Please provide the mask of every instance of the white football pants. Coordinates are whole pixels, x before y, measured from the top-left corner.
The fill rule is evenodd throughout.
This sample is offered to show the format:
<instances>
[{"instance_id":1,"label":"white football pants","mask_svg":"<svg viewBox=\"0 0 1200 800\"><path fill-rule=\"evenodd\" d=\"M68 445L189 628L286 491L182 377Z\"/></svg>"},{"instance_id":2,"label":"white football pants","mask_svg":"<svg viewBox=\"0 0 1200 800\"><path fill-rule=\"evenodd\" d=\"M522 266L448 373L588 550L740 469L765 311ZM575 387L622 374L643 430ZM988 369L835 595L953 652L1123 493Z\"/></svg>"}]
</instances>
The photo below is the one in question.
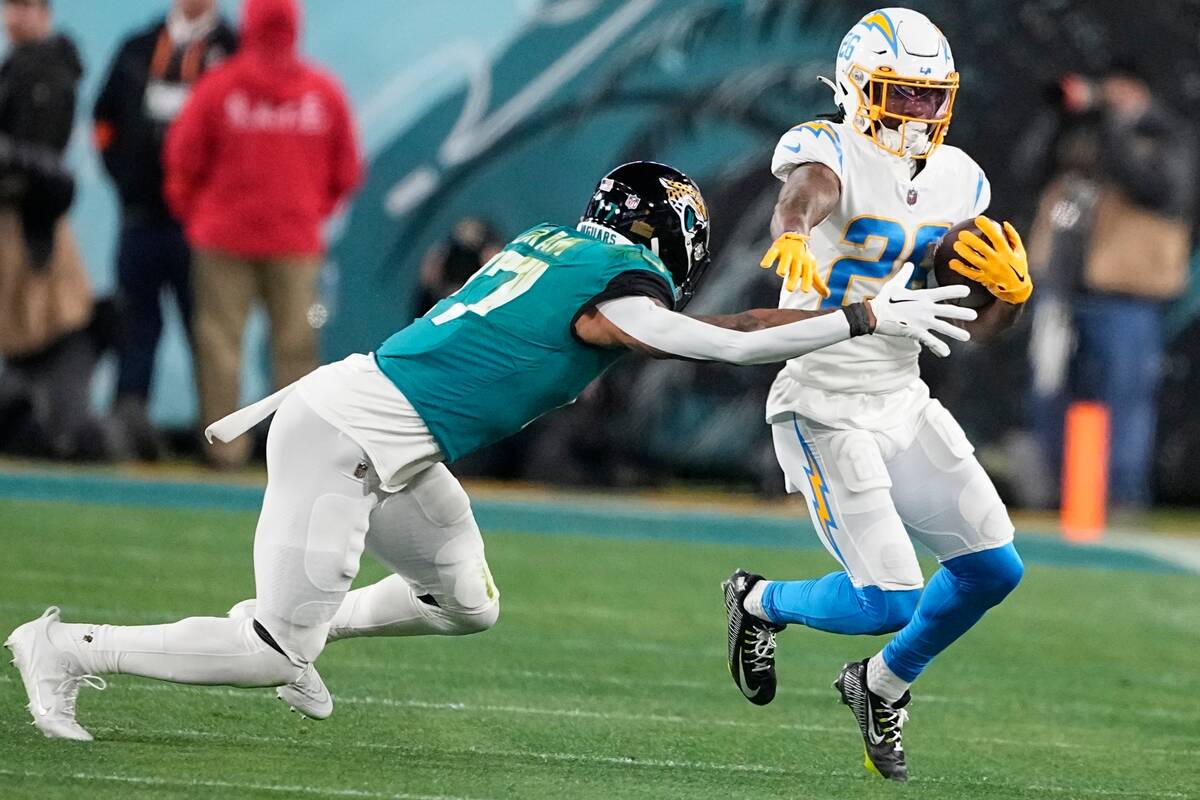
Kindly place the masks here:
<instances>
[{"instance_id":1,"label":"white football pants","mask_svg":"<svg viewBox=\"0 0 1200 800\"><path fill-rule=\"evenodd\" d=\"M897 415L897 425L884 430L851 430L826 426L798 415L771 424L778 460L785 474L787 491L804 493L812 521L827 551L837 560L856 586L877 586L888 591L921 588L923 578L908 530L941 561L965 554L999 547L1013 539L1014 528L995 487L974 456L974 449L953 416L935 399L927 399L918 407Z\"/></svg>"},{"instance_id":2,"label":"white football pants","mask_svg":"<svg viewBox=\"0 0 1200 800\"><path fill-rule=\"evenodd\" d=\"M165 625L133 626L62 624L51 630L56 643L76 654L85 672L124 673L185 683L267 686L290 682L319 655L328 639L365 635L467 634L488 629L498 619L499 595L486 564L483 543L465 492L442 463L420 472L401 492L385 493L361 447L314 412L298 393L291 393L278 409L269 432L267 448L268 483L254 541L256 595L252 616L196 617ZM349 592L365 548L397 573L373 585Z\"/></svg>"}]
</instances>

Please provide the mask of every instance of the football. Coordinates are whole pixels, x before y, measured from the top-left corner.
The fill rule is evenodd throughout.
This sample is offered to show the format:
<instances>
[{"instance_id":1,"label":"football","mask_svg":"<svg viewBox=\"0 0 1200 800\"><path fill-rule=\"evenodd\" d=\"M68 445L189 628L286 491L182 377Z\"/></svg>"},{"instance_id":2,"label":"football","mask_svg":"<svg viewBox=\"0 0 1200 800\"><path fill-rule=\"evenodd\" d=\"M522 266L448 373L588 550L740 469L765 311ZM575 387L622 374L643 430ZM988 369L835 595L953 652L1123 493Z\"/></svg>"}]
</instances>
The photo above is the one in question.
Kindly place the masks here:
<instances>
[{"instance_id":1,"label":"football","mask_svg":"<svg viewBox=\"0 0 1200 800\"><path fill-rule=\"evenodd\" d=\"M979 310L991 305L997 298L983 285L953 270L950 266L950 261L958 257L953 248L953 244L963 232L969 231L987 241L983 233L975 223L974 219L968 219L950 228L935 245L933 256L933 270L937 286L946 286L960 284L969 286L971 291L968 296L952 302L962 306Z\"/></svg>"}]
</instances>

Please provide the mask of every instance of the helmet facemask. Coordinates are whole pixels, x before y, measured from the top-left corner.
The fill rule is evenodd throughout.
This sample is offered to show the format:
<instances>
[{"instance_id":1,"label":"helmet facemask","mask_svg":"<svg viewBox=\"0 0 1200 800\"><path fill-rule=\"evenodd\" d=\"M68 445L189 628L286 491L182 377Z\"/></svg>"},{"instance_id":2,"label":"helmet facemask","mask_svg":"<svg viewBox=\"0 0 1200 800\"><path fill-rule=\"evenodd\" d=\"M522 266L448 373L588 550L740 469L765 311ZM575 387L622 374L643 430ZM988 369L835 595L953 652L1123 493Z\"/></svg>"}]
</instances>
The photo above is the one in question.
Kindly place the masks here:
<instances>
[{"instance_id":1,"label":"helmet facemask","mask_svg":"<svg viewBox=\"0 0 1200 800\"><path fill-rule=\"evenodd\" d=\"M854 121L856 128L869 137L883 150L899 157L921 159L928 158L944 140L952 115L952 110L959 83L958 73L950 73L946 79L917 78L898 75L885 65L871 72L856 65L849 70L849 77L860 97Z\"/></svg>"}]
</instances>

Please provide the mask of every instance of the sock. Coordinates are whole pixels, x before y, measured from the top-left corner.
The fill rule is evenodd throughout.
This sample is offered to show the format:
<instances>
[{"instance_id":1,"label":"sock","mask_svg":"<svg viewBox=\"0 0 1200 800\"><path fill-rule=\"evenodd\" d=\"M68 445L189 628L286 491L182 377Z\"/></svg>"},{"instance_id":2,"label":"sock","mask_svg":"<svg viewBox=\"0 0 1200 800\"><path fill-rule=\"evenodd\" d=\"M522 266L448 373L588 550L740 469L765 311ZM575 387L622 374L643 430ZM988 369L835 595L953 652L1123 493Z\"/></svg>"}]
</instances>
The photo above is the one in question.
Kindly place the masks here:
<instances>
[{"instance_id":1,"label":"sock","mask_svg":"<svg viewBox=\"0 0 1200 800\"><path fill-rule=\"evenodd\" d=\"M333 618L328 637L329 641L362 636L384 636L453 635L463 632L462 614L456 614L421 600L411 586L399 575L391 575L374 584L349 592Z\"/></svg>"},{"instance_id":2,"label":"sock","mask_svg":"<svg viewBox=\"0 0 1200 800\"><path fill-rule=\"evenodd\" d=\"M277 686L295 679L302 669L269 645L253 630L253 620L209 617L192 617L170 624L138 626L121 626L59 623L49 629L52 643L74 655L85 672L97 674L114 673L134 675L179 683L247 687Z\"/></svg>"},{"instance_id":3,"label":"sock","mask_svg":"<svg viewBox=\"0 0 1200 800\"><path fill-rule=\"evenodd\" d=\"M773 622L764 609L762 601L764 591L771 581L763 580L759 580L751 589L744 599L742 604L744 611L759 619L769 622Z\"/></svg>"},{"instance_id":4,"label":"sock","mask_svg":"<svg viewBox=\"0 0 1200 800\"><path fill-rule=\"evenodd\" d=\"M881 651L869 659L867 666L867 683L868 689L881 697L890 704L897 702L909 688L911 684L896 676L884 659Z\"/></svg>"}]
</instances>

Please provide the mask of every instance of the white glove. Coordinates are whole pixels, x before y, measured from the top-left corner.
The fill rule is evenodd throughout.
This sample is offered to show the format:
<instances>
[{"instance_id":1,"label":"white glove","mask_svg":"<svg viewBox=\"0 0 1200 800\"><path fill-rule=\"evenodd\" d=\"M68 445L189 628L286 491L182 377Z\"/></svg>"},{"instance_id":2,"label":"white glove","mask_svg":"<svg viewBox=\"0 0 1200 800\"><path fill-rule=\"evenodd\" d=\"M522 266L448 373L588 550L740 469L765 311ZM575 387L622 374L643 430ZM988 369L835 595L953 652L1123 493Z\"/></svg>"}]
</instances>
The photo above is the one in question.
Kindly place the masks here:
<instances>
[{"instance_id":1,"label":"white glove","mask_svg":"<svg viewBox=\"0 0 1200 800\"><path fill-rule=\"evenodd\" d=\"M868 302L876 321L874 333L878 335L903 337L916 340L941 358L950 355L949 346L933 333L961 341L970 340L970 332L953 324L947 320L971 321L977 318L976 310L940 302L965 297L971 292L967 286L956 285L920 290L910 290L905 287L915 269L910 261L882 287L878 295Z\"/></svg>"}]
</instances>

